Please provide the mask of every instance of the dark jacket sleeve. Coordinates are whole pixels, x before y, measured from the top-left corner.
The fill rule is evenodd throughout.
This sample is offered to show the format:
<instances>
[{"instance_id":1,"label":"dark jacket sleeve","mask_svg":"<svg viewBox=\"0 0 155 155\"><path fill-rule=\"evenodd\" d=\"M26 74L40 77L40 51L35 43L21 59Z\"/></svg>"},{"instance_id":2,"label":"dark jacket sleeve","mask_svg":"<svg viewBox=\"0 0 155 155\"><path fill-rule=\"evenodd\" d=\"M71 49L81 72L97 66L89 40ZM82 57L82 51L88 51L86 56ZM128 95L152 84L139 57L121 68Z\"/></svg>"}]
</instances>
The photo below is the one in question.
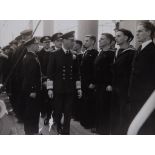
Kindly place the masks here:
<instances>
[{"instance_id":1,"label":"dark jacket sleeve","mask_svg":"<svg viewBox=\"0 0 155 155\"><path fill-rule=\"evenodd\" d=\"M56 62L55 64L56 59L55 61L56 53L51 53L50 55L48 64L47 69L47 78L53 81L55 76L56 66Z\"/></svg>"},{"instance_id":2,"label":"dark jacket sleeve","mask_svg":"<svg viewBox=\"0 0 155 155\"><path fill-rule=\"evenodd\" d=\"M30 56L26 56L23 60L23 64L22 69L23 67L22 71L23 71L22 73L23 77L22 75L23 80L22 85L22 90L25 92L29 93L34 92L38 92L41 88L41 75L39 65L36 61L35 58L31 58Z\"/></svg>"},{"instance_id":3,"label":"dark jacket sleeve","mask_svg":"<svg viewBox=\"0 0 155 155\"><path fill-rule=\"evenodd\" d=\"M94 65L95 60L98 54L98 51L95 51L92 58L90 65L90 69L89 67L90 71L90 83L95 84L95 78Z\"/></svg>"},{"instance_id":4,"label":"dark jacket sleeve","mask_svg":"<svg viewBox=\"0 0 155 155\"><path fill-rule=\"evenodd\" d=\"M80 81L81 79L80 69L79 65L79 61L77 57L78 56L74 56L77 58L74 59L73 66L74 69L73 72L75 79L75 81Z\"/></svg>"}]
</instances>

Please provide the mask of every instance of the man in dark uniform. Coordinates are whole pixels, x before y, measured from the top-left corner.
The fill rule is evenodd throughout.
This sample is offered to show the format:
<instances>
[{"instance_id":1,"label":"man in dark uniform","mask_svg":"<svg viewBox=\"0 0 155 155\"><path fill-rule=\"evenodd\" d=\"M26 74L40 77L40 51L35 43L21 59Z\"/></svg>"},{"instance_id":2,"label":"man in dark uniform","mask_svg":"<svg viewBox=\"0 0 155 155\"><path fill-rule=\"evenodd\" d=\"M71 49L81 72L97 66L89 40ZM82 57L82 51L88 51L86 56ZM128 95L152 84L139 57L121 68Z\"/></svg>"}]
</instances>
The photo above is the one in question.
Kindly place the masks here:
<instances>
[{"instance_id":1,"label":"man in dark uniform","mask_svg":"<svg viewBox=\"0 0 155 155\"><path fill-rule=\"evenodd\" d=\"M10 69L10 72L13 72L10 79L11 79L11 97L12 103L13 101L15 106L16 111L16 115L19 123L23 122L23 107L21 97L21 85L22 85L21 81L22 81L21 73L22 69L21 71L22 62L23 58L26 53L26 51L24 43L25 42L31 38L32 38L32 30L30 29L26 30L25 30L20 33L22 38L22 45L18 46L18 47L13 55L11 59L11 63L12 65Z\"/></svg>"},{"instance_id":2,"label":"man in dark uniform","mask_svg":"<svg viewBox=\"0 0 155 155\"><path fill-rule=\"evenodd\" d=\"M73 116L74 120L79 121L80 121L81 117L82 109L82 99L77 98L77 96L75 96L73 107ZM79 68L82 60L83 55L82 48L83 44L81 40L75 40L73 48L73 51L77 57L79 65Z\"/></svg>"},{"instance_id":3,"label":"man in dark uniform","mask_svg":"<svg viewBox=\"0 0 155 155\"><path fill-rule=\"evenodd\" d=\"M50 98L54 98L54 103L55 119L57 126L57 132L63 134L69 134L70 132L70 122L72 114L72 109L73 99L75 94L77 93L80 98L82 94L81 87L80 78L78 64L76 57L74 57L70 50L73 46L74 40L74 31L66 33L62 36L63 40L63 44L62 48L54 52L51 56L49 60L48 71L48 77L47 84L48 94ZM62 113L64 113L64 122L62 126L62 132L61 129L61 121Z\"/></svg>"},{"instance_id":4,"label":"man in dark uniform","mask_svg":"<svg viewBox=\"0 0 155 155\"><path fill-rule=\"evenodd\" d=\"M8 52L7 51L8 58L5 64L4 65L4 73L3 71L4 75L4 84L7 77L11 71L11 69L14 64L12 60L15 53L17 49L18 42L15 40L14 40L10 42L9 45L10 46ZM7 94L10 96L10 101L12 102L10 102L12 106L13 110L16 114L17 111L16 110L15 102L12 101L11 90L11 77L10 80L7 82L6 87Z\"/></svg>"},{"instance_id":5,"label":"man in dark uniform","mask_svg":"<svg viewBox=\"0 0 155 155\"><path fill-rule=\"evenodd\" d=\"M94 128L95 114L95 109L94 111L95 105L95 92L94 69L94 61L98 53L98 51L94 48L96 41L96 37L91 35L86 35L84 41L84 46L86 49L86 51L84 52L80 68L81 70L81 78L83 94L83 99L82 108L83 112L81 120L81 125L82 125L86 128Z\"/></svg>"},{"instance_id":6,"label":"man in dark uniform","mask_svg":"<svg viewBox=\"0 0 155 155\"><path fill-rule=\"evenodd\" d=\"M45 36L40 39L41 44L42 42L44 47L43 46L42 50L37 53L39 61L40 61L42 76L42 88L40 104L41 104L41 111L42 117L46 116L45 121L44 119L44 124L47 125L48 125L50 117L51 117L51 104L50 104L48 96L46 87L47 75L47 69L49 57L52 49L50 48L50 44L51 40L50 36Z\"/></svg>"},{"instance_id":7,"label":"man in dark uniform","mask_svg":"<svg viewBox=\"0 0 155 155\"><path fill-rule=\"evenodd\" d=\"M132 72L130 80L129 95L129 99L131 106L131 122L133 119L142 107L151 94L155 89L155 46L153 42L152 42L154 35L155 29L152 23L146 21L141 23L140 23L137 28L137 40L141 43L142 43L134 59L133 64ZM139 132L139 134L155 134L155 113L154 111L142 127Z\"/></svg>"},{"instance_id":8,"label":"man in dark uniform","mask_svg":"<svg viewBox=\"0 0 155 155\"><path fill-rule=\"evenodd\" d=\"M51 36L51 40L53 44L52 48L53 52L51 54L55 51L62 48L62 37L63 33L59 32L57 33L56 33ZM55 117L54 106L52 109L52 112L53 110L52 115L53 119L52 130L58 130L56 129L57 127Z\"/></svg>"},{"instance_id":9,"label":"man in dark uniform","mask_svg":"<svg viewBox=\"0 0 155 155\"><path fill-rule=\"evenodd\" d=\"M129 123L129 119L130 107L128 103L128 91L130 78L132 67L133 58L136 51L135 50L130 44L134 37L131 31L130 31L126 29L118 29L116 33L116 41L118 46L119 44L119 48L116 52L113 65L112 67L113 71L113 80L112 85L113 89L112 93L111 112L111 122L110 120L111 128L111 134L115 134L113 135L120 134L126 134Z\"/></svg>"},{"instance_id":10,"label":"man in dark uniform","mask_svg":"<svg viewBox=\"0 0 155 155\"><path fill-rule=\"evenodd\" d=\"M110 134L110 103L111 95L112 87L111 89L112 81L112 66L114 59L115 53L111 48L111 43L113 42L113 38L112 34L108 33L102 33L99 42L100 51L99 53L95 60L94 65L95 78L96 96L96 119L95 124L96 132L99 134Z\"/></svg>"},{"instance_id":11,"label":"man in dark uniform","mask_svg":"<svg viewBox=\"0 0 155 155\"><path fill-rule=\"evenodd\" d=\"M35 39L36 38L33 38L25 44L27 52L23 59L22 68L22 90L21 88L22 94L22 103L24 106L24 128L25 134L31 135L34 134L38 134L39 132L39 123L40 109L39 100L41 88L41 70L40 63L36 54L36 52L38 48L38 44L36 44Z\"/></svg>"}]
</instances>

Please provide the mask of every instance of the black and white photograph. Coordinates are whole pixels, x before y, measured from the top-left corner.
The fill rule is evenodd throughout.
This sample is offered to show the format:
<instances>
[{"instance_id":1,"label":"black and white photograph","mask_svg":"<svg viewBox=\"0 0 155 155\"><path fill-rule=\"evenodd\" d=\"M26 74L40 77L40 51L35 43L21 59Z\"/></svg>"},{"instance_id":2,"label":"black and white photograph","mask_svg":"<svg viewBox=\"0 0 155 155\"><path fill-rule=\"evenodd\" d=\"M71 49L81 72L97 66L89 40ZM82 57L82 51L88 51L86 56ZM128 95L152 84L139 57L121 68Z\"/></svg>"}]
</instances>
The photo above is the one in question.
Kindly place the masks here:
<instances>
[{"instance_id":1,"label":"black and white photograph","mask_svg":"<svg viewBox=\"0 0 155 155\"><path fill-rule=\"evenodd\" d=\"M155 20L0 20L0 89L0 134L3 135L100 135L155 135L155 115L154 111L155 107L155 46L154 42L155 34Z\"/></svg>"},{"instance_id":2,"label":"black and white photograph","mask_svg":"<svg viewBox=\"0 0 155 155\"><path fill-rule=\"evenodd\" d=\"M36 1L32 0L7 0L1 1L0 18L0 151L2 155L26 155L30 154L39 155L47 154L56 155L122 155L154 155L155 117L155 31L154 0L149 0L145 1L135 0L126 1L120 0L94 0L74 0L40 0Z\"/></svg>"}]
</instances>

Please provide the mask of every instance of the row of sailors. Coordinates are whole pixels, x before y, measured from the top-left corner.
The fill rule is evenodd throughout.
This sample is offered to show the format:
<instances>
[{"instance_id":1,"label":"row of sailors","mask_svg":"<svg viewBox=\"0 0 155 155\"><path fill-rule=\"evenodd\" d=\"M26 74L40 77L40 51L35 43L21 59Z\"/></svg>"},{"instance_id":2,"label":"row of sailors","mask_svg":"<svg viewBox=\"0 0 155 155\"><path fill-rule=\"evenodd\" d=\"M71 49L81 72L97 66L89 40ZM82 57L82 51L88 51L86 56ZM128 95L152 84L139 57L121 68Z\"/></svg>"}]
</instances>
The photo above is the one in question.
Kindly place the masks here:
<instances>
[{"instance_id":1,"label":"row of sailors","mask_svg":"<svg viewBox=\"0 0 155 155\"><path fill-rule=\"evenodd\" d=\"M12 59L14 63L21 57L22 59L18 62L9 81L7 87L7 91L11 94L10 99L17 117L20 121L24 121L25 133L28 134L38 134L39 115L40 111L43 118L45 115L45 125L47 125L52 114L54 122L53 127L60 134L70 134L70 121L72 117L76 120L80 121L81 125L87 128L91 128L93 132L97 132L99 134L126 134L129 126L131 122L152 92L155 87L154 79L155 73L154 67L155 63L155 46L153 42L154 26L149 22L146 21L139 24L137 28L137 39L141 44L140 48L137 50L132 46L130 44L134 37L130 31L125 29L118 29L115 38L110 33L102 33L99 42L100 51L99 52L95 49L96 37L91 35L85 36L83 45L80 40L74 41L74 31L65 34L59 33L54 34L52 37L46 36L42 37L40 41L43 43L44 47L41 51L38 51L38 43L35 38L29 40L28 42L24 43L24 47L21 45L16 49ZM142 134L155 134L155 126L153 122L155 118L153 113L152 115L139 133ZM51 49L50 44L51 40L56 45ZM120 48L115 51L115 42ZM31 34L26 35L26 38L31 38ZM64 114L64 121L62 125L61 120ZM84 48L86 51L82 52Z\"/></svg>"}]
</instances>

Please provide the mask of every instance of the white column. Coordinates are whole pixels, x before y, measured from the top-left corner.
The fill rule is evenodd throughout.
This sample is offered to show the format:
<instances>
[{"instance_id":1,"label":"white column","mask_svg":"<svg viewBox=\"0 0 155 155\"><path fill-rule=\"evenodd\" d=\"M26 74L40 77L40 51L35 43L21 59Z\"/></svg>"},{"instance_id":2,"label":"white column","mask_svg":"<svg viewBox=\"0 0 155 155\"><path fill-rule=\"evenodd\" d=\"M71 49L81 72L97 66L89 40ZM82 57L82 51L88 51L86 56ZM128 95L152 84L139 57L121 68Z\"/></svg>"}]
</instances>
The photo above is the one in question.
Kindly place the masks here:
<instances>
[{"instance_id":1,"label":"white column","mask_svg":"<svg viewBox=\"0 0 155 155\"><path fill-rule=\"evenodd\" d=\"M98 21L96 20L79 20L78 23L78 29L77 38L83 41L85 35L95 35L97 39L98 37Z\"/></svg>"},{"instance_id":2,"label":"white column","mask_svg":"<svg viewBox=\"0 0 155 155\"><path fill-rule=\"evenodd\" d=\"M44 20L43 23L43 34L44 36L49 35L51 36L54 32L54 21L52 20Z\"/></svg>"}]
</instances>

